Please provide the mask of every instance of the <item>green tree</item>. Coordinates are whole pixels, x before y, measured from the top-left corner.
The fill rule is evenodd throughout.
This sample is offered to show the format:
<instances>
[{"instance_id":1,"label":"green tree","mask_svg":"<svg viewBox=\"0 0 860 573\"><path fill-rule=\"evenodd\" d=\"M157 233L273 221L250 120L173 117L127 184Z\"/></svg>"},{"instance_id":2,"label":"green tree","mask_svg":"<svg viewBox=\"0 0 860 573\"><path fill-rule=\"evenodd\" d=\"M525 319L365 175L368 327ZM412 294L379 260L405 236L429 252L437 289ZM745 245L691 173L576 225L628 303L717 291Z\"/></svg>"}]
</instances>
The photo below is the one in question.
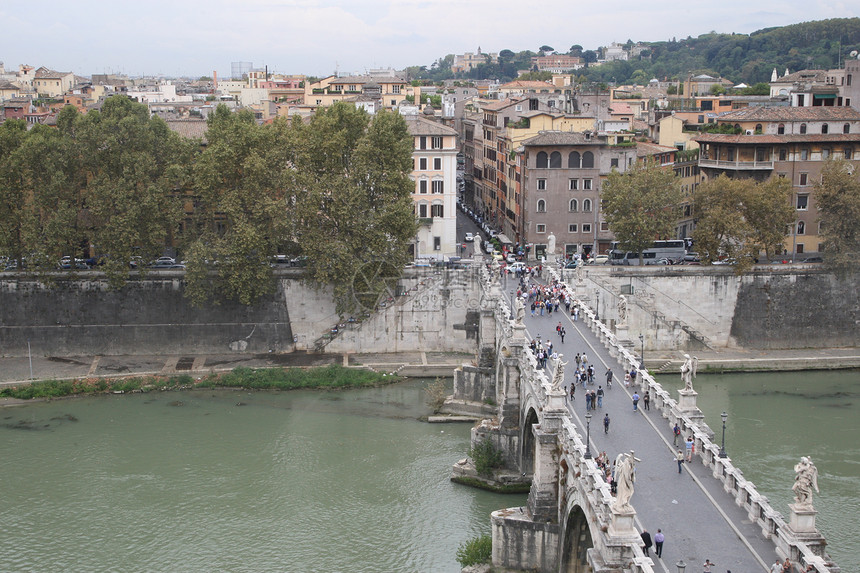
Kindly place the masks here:
<instances>
[{"instance_id":1,"label":"green tree","mask_svg":"<svg viewBox=\"0 0 860 573\"><path fill-rule=\"evenodd\" d=\"M363 293L373 299L375 293L381 293L386 281L397 275L409 258L408 249L417 231L411 196L413 184L409 178L412 166L412 138L408 133L404 119L397 113L380 112L371 119L364 111L344 103L339 103L317 113L307 125L301 126L306 146L298 162L303 179L301 195L297 202L298 217L297 232L302 251L309 258L307 273L319 284L327 284L333 287L338 312L351 313L373 304L373 300L355 298L355 292Z\"/></svg>"},{"instance_id":2,"label":"green tree","mask_svg":"<svg viewBox=\"0 0 860 573\"><path fill-rule=\"evenodd\" d=\"M678 181L671 169L664 168L653 162L635 164L632 169L623 174L614 169L603 184L602 199L602 210L611 229L623 250L640 253L640 265L642 251L650 247L653 241L670 237L679 214L679 206L683 197Z\"/></svg>"},{"instance_id":3,"label":"green tree","mask_svg":"<svg viewBox=\"0 0 860 573\"><path fill-rule=\"evenodd\" d=\"M843 159L832 159L827 161L822 171L821 181L816 185L815 195L820 217L826 265L840 276L846 276L857 271L860 266L860 180L856 171L851 163Z\"/></svg>"},{"instance_id":4,"label":"green tree","mask_svg":"<svg viewBox=\"0 0 860 573\"><path fill-rule=\"evenodd\" d=\"M762 250L772 255L783 250L786 228L791 221L792 213L790 201L791 186L787 179L775 178L758 184L752 179L734 179L722 175L699 186L694 193L693 202L698 221L693 237L703 260L710 263L725 257L734 265L737 274L749 271Z\"/></svg>"},{"instance_id":5,"label":"green tree","mask_svg":"<svg viewBox=\"0 0 860 573\"><path fill-rule=\"evenodd\" d=\"M23 265L23 258L27 251L24 241L24 226L28 196L22 171L19 164L21 157L20 149L24 144L27 134L26 123L22 120L10 120L0 124L0 252L16 263L20 269Z\"/></svg>"},{"instance_id":6,"label":"green tree","mask_svg":"<svg viewBox=\"0 0 860 573\"><path fill-rule=\"evenodd\" d=\"M86 216L91 228L90 239L99 254L104 256L103 267L113 287L119 287L127 280L130 268L129 261L135 255L149 261L161 254L168 238L178 229L183 216L181 198L173 192L186 186L188 166L191 162L192 145L170 131L164 121L157 117L151 117L146 105L134 102L124 96L112 96L105 101L100 111L94 110L82 116L69 106L68 121L64 129L81 151L82 165L87 174L86 197Z\"/></svg>"},{"instance_id":7,"label":"green tree","mask_svg":"<svg viewBox=\"0 0 860 573\"><path fill-rule=\"evenodd\" d=\"M194 167L195 192L199 199L193 235L186 240L187 280L186 294L195 304L226 299L248 305L274 290L275 284L269 262L289 235L291 207L290 192L295 155L291 131L279 122L270 126L257 126L251 111L232 113L224 106L219 106L209 120L206 149L199 157Z\"/></svg>"}]
</instances>

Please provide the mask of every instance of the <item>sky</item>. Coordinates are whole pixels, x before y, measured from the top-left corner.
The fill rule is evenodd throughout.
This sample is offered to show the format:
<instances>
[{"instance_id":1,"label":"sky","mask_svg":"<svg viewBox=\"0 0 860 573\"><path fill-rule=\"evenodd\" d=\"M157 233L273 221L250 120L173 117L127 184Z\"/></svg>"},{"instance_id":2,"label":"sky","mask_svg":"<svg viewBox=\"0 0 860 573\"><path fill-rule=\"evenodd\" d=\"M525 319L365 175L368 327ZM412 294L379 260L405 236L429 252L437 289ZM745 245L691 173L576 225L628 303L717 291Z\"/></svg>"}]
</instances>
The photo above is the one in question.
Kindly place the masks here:
<instances>
[{"instance_id":1,"label":"sky","mask_svg":"<svg viewBox=\"0 0 860 573\"><path fill-rule=\"evenodd\" d=\"M89 76L95 73L200 77L217 71L220 79L229 77L232 62L252 62L255 68L269 67L270 72L319 76L365 72L372 68L429 66L444 55L478 51L488 52L534 50L546 44L563 53L576 43L590 50L618 41L660 41L709 33L748 33L764 28L822 19L860 16L857 0L723 0L717 3L701 2L620 3L614 2L545 2L500 0L149 0L134 2L127 0L43 0L39 2L0 2L0 59L9 71L25 64Z\"/></svg>"}]
</instances>

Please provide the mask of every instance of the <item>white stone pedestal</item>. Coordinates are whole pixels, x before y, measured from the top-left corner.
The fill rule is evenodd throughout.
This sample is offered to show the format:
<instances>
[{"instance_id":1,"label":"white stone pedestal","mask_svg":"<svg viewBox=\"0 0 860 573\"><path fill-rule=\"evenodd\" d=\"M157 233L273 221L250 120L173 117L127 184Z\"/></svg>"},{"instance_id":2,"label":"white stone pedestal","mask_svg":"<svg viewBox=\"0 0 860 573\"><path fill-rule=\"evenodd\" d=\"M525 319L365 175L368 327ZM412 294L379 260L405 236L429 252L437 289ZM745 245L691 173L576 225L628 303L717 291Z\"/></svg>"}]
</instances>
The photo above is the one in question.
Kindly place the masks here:
<instances>
[{"instance_id":1,"label":"white stone pedestal","mask_svg":"<svg viewBox=\"0 0 860 573\"><path fill-rule=\"evenodd\" d=\"M547 394L547 405L545 409L557 411L566 411L566 392L562 389L552 389Z\"/></svg>"},{"instance_id":2,"label":"white stone pedestal","mask_svg":"<svg viewBox=\"0 0 860 573\"><path fill-rule=\"evenodd\" d=\"M618 341L625 341L629 340L629 328L627 324L616 324L615 331L616 337Z\"/></svg>"},{"instance_id":3,"label":"white stone pedestal","mask_svg":"<svg viewBox=\"0 0 860 573\"><path fill-rule=\"evenodd\" d=\"M525 334L526 328L524 324L518 324L515 322L513 326L512 343L519 343L523 344L526 342L526 338Z\"/></svg>"},{"instance_id":4,"label":"white stone pedestal","mask_svg":"<svg viewBox=\"0 0 860 573\"><path fill-rule=\"evenodd\" d=\"M641 539L635 528L634 524L636 513L633 509L624 511L620 511L613 507L612 510L612 518L609 526L607 532L612 539L616 541L620 538L629 538L633 537Z\"/></svg>"},{"instance_id":5,"label":"white stone pedestal","mask_svg":"<svg viewBox=\"0 0 860 573\"><path fill-rule=\"evenodd\" d=\"M795 533L817 533L815 523L817 511L811 506L800 506L796 504L789 504L790 512L789 528Z\"/></svg>"},{"instance_id":6,"label":"white stone pedestal","mask_svg":"<svg viewBox=\"0 0 860 573\"><path fill-rule=\"evenodd\" d=\"M698 410L697 405L697 391L683 389L678 391L679 396L678 407L682 412L693 411Z\"/></svg>"}]
</instances>

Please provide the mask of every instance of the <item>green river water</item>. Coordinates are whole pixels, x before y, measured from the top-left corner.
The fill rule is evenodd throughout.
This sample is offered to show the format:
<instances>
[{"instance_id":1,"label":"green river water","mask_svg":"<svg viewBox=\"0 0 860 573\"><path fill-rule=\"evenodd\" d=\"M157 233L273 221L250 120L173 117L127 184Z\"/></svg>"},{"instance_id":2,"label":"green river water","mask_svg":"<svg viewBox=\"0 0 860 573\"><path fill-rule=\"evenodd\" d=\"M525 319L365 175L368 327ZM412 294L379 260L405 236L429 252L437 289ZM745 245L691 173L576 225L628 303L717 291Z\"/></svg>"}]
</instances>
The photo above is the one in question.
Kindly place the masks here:
<instances>
[{"instance_id":1,"label":"green river water","mask_svg":"<svg viewBox=\"0 0 860 573\"><path fill-rule=\"evenodd\" d=\"M464 541L490 530L489 513L495 509L525 504L525 496L496 495L449 483L451 465L467 454L469 425L431 425L417 420L425 411L422 381L409 381L389 387L361 391L265 393L196 391L70 399L0 410L0 571L268 571L307 572L456 572L455 549ZM860 374L854 372L698 376L699 405L720 439L719 412L728 411L727 452L782 514L788 515L794 464L801 455L811 455L819 469L818 522L842 571L860 571L860 445ZM659 377L666 386L675 385L675 376Z\"/></svg>"}]
</instances>

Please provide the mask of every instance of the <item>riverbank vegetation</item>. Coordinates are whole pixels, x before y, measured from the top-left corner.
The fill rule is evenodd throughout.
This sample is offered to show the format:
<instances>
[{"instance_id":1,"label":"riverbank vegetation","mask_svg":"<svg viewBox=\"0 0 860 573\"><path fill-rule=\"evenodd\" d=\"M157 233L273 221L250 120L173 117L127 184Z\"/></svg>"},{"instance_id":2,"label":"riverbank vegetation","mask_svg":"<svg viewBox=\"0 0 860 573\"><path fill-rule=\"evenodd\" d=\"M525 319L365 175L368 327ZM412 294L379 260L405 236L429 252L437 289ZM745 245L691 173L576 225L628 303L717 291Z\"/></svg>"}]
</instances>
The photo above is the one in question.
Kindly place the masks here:
<instances>
[{"instance_id":1,"label":"riverbank vegetation","mask_svg":"<svg viewBox=\"0 0 860 573\"><path fill-rule=\"evenodd\" d=\"M456 554L456 558L458 562L462 567L466 567L490 562L492 554L492 539L490 535L484 534L463 543L458 549Z\"/></svg>"},{"instance_id":2,"label":"riverbank vegetation","mask_svg":"<svg viewBox=\"0 0 860 573\"><path fill-rule=\"evenodd\" d=\"M134 393L139 392L181 390L200 388L237 388L253 390L338 389L373 387L398 382L399 377L363 369L352 369L337 365L313 368L276 368L262 369L240 368L221 374L213 374L197 379L187 374L167 377L149 376L110 379L106 378L88 378L68 380L48 380L0 389L0 398L10 398L22 400L57 398L78 395L91 395L109 393Z\"/></svg>"}]
</instances>

